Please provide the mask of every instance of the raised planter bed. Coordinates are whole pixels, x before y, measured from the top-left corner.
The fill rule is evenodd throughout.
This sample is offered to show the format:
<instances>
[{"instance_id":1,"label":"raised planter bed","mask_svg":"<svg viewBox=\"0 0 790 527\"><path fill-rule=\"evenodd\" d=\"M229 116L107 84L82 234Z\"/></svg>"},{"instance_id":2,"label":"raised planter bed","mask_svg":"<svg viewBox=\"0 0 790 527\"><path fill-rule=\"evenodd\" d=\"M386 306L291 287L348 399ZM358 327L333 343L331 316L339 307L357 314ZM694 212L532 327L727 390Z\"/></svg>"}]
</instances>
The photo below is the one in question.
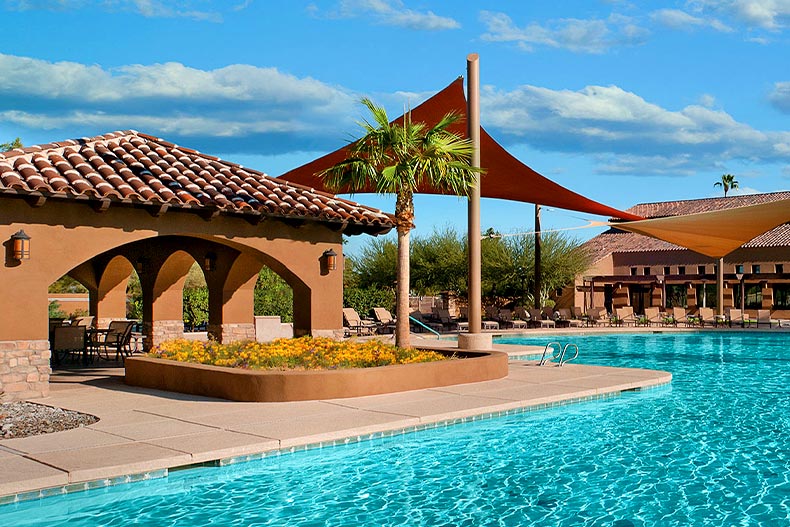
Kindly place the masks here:
<instances>
[{"instance_id":1,"label":"raised planter bed","mask_svg":"<svg viewBox=\"0 0 790 527\"><path fill-rule=\"evenodd\" d=\"M301 371L269 371L247 370L189 363L145 357L130 357L125 362L126 375L125 382L130 385L239 401L258 402L277 402L347 398L492 380L505 377L508 372L508 354L492 351L468 351L436 349L440 353L449 355L455 353L459 360L365 368Z\"/></svg>"}]
</instances>

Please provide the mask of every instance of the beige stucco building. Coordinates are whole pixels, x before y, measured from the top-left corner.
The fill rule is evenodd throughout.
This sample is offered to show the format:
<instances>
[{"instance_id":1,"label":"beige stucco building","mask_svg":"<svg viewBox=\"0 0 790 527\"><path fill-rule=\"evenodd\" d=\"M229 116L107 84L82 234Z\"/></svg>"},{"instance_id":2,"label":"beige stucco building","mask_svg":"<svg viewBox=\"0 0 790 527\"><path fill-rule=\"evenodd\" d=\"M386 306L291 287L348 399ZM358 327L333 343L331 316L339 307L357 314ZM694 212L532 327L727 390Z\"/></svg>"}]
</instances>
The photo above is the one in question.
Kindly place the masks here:
<instances>
[{"instance_id":1,"label":"beige stucco building","mask_svg":"<svg viewBox=\"0 0 790 527\"><path fill-rule=\"evenodd\" d=\"M646 236L611 228L582 245L592 257L592 267L576 279L573 302L575 306L616 308L631 305L638 314L650 306L670 307L681 306L693 311L701 307L717 307L716 274L717 261L679 246ZM783 224L755 238L724 258L724 308L744 306L748 314L755 315L758 309L770 309L776 318L790 318L790 224ZM773 193L640 204L627 211L647 218L654 218L697 213L744 206L790 198L790 192Z\"/></svg>"}]
</instances>

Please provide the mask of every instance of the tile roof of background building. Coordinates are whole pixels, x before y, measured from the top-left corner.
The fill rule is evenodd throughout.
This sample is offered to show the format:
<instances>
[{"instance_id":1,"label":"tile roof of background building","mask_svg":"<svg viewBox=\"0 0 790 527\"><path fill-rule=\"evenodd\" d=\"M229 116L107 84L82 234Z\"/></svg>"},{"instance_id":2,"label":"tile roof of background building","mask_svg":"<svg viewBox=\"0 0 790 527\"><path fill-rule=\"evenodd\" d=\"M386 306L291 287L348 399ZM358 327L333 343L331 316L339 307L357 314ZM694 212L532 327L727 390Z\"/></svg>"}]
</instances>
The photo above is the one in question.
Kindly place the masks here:
<instances>
[{"instance_id":1,"label":"tile roof of background building","mask_svg":"<svg viewBox=\"0 0 790 527\"><path fill-rule=\"evenodd\" d=\"M138 203L204 211L214 210L245 215L305 219L354 225L369 233L385 232L394 226L394 218L388 214L327 193L278 180L258 171L164 141L158 138L130 130L105 134L100 136L33 146L0 153L0 195L39 195L49 198L78 198L103 202Z\"/></svg>"},{"instance_id":2,"label":"tile roof of background building","mask_svg":"<svg viewBox=\"0 0 790 527\"><path fill-rule=\"evenodd\" d=\"M648 218L654 218L699 213L770 202L790 198L790 192L773 192L775 193L754 194L725 197L637 204L626 211ZM638 234L611 228L603 233L585 242L582 246L590 253L593 263L612 253L672 251L688 250L683 247L661 240ZM754 238L741 247L745 248L774 247L790 247L790 224L786 223Z\"/></svg>"}]
</instances>

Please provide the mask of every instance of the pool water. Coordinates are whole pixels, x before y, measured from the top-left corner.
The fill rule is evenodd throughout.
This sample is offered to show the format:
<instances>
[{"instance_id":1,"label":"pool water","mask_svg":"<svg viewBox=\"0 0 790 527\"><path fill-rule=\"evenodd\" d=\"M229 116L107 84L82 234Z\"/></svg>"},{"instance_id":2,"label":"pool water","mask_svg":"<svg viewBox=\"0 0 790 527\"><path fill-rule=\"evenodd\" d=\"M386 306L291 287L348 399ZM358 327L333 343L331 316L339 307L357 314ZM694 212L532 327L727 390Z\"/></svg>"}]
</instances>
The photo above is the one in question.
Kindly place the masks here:
<instances>
[{"instance_id":1,"label":"pool water","mask_svg":"<svg viewBox=\"0 0 790 527\"><path fill-rule=\"evenodd\" d=\"M259 461L220 468L201 468L175 472L165 478L0 507L0 523L22 527L27 525L274 526L646 526L790 526L790 334L717 332L713 333L573 336L581 351L580 362L668 370L674 374L671 386L590 402L484 420L385 439L269 457ZM546 344L545 338L499 341Z\"/></svg>"}]
</instances>

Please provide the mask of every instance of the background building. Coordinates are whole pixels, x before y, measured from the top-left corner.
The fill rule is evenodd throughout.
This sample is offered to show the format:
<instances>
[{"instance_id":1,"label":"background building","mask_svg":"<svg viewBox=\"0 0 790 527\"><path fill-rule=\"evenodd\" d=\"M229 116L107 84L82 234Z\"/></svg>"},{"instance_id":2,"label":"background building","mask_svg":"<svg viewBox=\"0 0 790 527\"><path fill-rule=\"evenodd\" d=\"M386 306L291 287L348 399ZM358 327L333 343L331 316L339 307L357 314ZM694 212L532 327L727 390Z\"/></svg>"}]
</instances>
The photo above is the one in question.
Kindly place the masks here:
<instances>
[{"instance_id":1,"label":"background building","mask_svg":"<svg viewBox=\"0 0 790 527\"><path fill-rule=\"evenodd\" d=\"M582 245L591 255L592 266L575 283L574 306L606 307L608 311L621 306L632 306L637 314L652 306L668 307L679 306L694 310L700 307L717 307L716 274L717 260L667 242L641 235L612 228ZM790 223L786 223L755 238L724 258L724 308L744 306L747 313L755 315L757 309L770 309L776 318L790 318ZM627 211L647 218L654 218L698 213L744 206L790 198L790 192L773 193L640 204Z\"/></svg>"}]
</instances>

